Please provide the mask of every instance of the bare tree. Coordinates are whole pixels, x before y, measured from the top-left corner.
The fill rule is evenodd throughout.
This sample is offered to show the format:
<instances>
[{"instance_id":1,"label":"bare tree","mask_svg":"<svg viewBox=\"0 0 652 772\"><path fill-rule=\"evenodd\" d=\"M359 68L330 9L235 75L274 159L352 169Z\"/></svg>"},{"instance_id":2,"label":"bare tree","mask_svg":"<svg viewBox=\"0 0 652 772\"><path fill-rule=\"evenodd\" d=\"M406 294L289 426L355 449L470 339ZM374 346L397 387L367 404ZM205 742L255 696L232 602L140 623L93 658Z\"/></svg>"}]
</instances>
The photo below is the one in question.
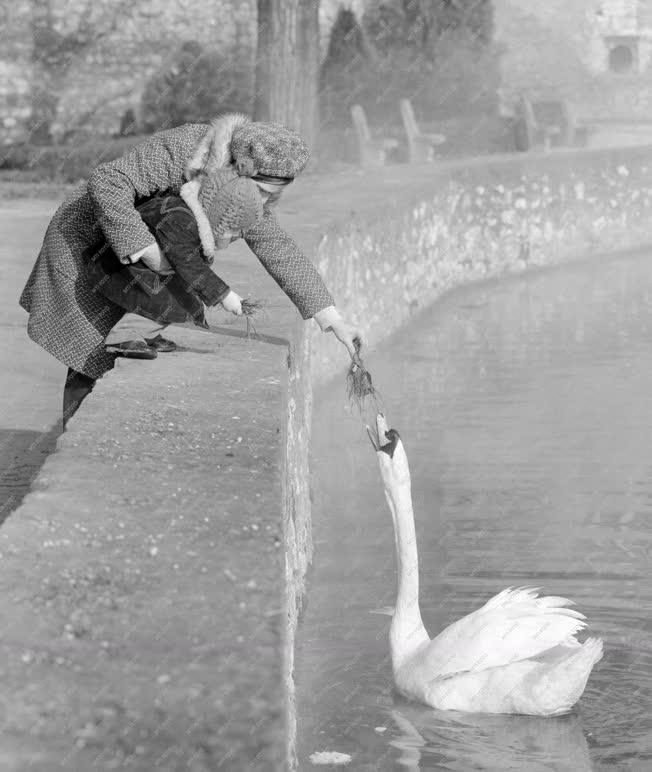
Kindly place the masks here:
<instances>
[{"instance_id":1,"label":"bare tree","mask_svg":"<svg viewBox=\"0 0 652 772\"><path fill-rule=\"evenodd\" d=\"M258 0L258 38L256 64L256 89L254 111L256 120L281 122L298 129L312 142L316 130L319 51L319 0Z\"/></svg>"}]
</instances>

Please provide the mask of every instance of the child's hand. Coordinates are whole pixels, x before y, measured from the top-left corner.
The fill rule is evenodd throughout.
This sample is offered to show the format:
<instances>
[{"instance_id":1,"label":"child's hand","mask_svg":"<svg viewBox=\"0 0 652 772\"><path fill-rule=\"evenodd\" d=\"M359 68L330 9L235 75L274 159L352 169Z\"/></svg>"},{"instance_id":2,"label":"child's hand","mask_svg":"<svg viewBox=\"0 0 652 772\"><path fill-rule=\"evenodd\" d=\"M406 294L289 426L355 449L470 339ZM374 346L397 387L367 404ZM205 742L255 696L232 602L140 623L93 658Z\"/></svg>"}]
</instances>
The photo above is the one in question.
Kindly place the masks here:
<instances>
[{"instance_id":1,"label":"child's hand","mask_svg":"<svg viewBox=\"0 0 652 772\"><path fill-rule=\"evenodd\" d=\"M152 270L160 274L167 275L174 273L174 269L165 256L161 252L157 243L153 243L141 254L140 259L144 264Z\"/></svg>"},{"instance_id":2,"label":"child's hand","mask_svg":"<svg viewBox=\"0 0 652 772\"><path fill-rule=\"evenodd\" d=\"M221 302L224 309L236 315L243 315L242 304L242 298L231 290L229 292Z\"/></svg>"}]
</instances>

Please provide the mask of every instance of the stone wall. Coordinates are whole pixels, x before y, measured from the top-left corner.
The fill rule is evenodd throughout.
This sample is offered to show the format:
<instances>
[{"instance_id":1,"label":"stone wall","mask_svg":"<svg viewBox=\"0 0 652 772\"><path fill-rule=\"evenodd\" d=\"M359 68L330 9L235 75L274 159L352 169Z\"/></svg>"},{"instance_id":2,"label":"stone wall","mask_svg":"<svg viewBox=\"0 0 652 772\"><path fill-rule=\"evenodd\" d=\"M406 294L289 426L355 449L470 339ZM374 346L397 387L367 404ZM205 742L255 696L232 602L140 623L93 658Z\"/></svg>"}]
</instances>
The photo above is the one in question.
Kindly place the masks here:
<instances>
[{"instance_id":1,"label":"stone wall","mask_svg":"<svg viewBox=\"0 0 652 772\"><path fill-rule=\"evenodd\" d=\"M302 325L296 329L288 358L289 375L288 380L286 430L284 447L286 452L283 480L283 513L285 549L286 609L286 618L283 672L286 691L287 719L287 759L294 760L297 723L295 703L294 664L295 636L306 588L306 577L313 553L311 529L310 466L310 439L312 418L311 351L311 337L304 334Z\"/></svg>"},{"instance_id":2,"label":"stone wall","mask_svg":"<svg viewBox=\"0 0 652 772\"><path fill-rule=\"evenodd\" d=\"M255 22L255 0L219 0L209 3L193 3L186 0L141 0L93 3L88 0L38 0L49 5L52 13L52 32L72 45L72 54L55 85L61 96L57 120L52 128L55 137L79 123L111 134L118 129L121 116L128 107L137 107L141 92L148 78L168 61L183 41L194 40L206 46L221 49L239 47L243 56L253 58ZM21 0L15 4L3 3L5 16L0 33L0 113L4 117L0 126L0 138L5 144L24 132L32 88L42 69L51 70L47 62L39 63L40 53L34 47L31 25L33 1ZM80 38L76 44L71 43L73 35Z\"/></svg>"},{"instance_id":3,"label":"stone wall","mask_svg":"<svg viewBox=\"0 0 652 772\"><path fill-rule=\"evenodd\" d=\"M14 3L2 1L0 8L0 144L15 141L23 134L25 124L31 113L31 35L27 13L28 3L23 0L18 0Z\"/></svg>"},{"instance_id":4,"label":"stone wall","mask_svg":"<svg viewBox=\"0 0 652 772\"><path fill-rule=\"evenodd\" d=\"M598 252L618 251L652 241L652 152L649 146L616 150L566 151L528 156L507 156L441 164L425 174L415 169L408 185L404 180L386 181L386 203L375 212L352 217L347 225L325 235L318 250L318 263L340 305L366 326L371 346L406 320L414 312L458 284L510 272L553 264ZM320 382L329 374L338 346L331 341L313 346L312 365L314 381Z\"/></svg>"},{"instance_id":5,"label":"stone wall","mask_svg":"<svg viewBox=\"0 0 652 772\"><path fill-rule=\"evenodd\" d=\"M93 2L84 0L0 0L0 144L8 144L25 136L25 128L30 115L32 86L39 77L38 53L34 49L31 26L33 3L46 4L51 8L54 20L52 27L56 34L70 35L85 29L86 10L90 9L90 33L88 45L78 46L60 83L61 99L53 133L56 138L78 124L107 133L118 131L121 116L128 108L137 109L144 85L149 77L170 62L180 43L191 40L218 51L238 51L238 55L251 62L252 78L256 40L256 0L212 0L208 3L199 3L188 0L146 0ZM322 0L320 7L322 46L326 44L329 30L341 0Z\"/></svg>"}]
</instances>

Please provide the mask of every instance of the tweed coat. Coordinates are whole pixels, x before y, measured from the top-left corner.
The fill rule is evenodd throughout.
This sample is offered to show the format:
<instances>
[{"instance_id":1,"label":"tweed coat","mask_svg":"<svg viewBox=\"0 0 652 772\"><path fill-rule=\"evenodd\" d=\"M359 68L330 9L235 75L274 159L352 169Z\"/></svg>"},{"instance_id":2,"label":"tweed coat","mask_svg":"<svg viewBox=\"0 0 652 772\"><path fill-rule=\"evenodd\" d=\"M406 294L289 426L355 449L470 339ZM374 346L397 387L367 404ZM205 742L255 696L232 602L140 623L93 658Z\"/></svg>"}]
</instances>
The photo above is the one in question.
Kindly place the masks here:
<instances>
[{"instance_id":1,"label":"tweed coat","mask_svg":"<svg viewBox=\"0 0 652 772\"><path fill-rule=\"evenodd\" d=\"M105 351L105 338L124 313L120 307L93 291L87 272L84 253L104 236L119 259L134 253L153 243L152 234L134 207L138 202L157 193L179 190L191 176L199 154L229 159L230 133L229 115L207 124L190 124L157 133L132 148L120 158L99 165L85 182L81 183L58 208L47 228L42 247L19 302L29 314L28 334L37 343L67 366L92 378L100 377L113 366L113 356ZM243 234L246 243L294 304L303 318L307 319L334 302L319 273L290 236L280 226L272 208L266 208L262 220Z\"/></svg>"}]
</instances>

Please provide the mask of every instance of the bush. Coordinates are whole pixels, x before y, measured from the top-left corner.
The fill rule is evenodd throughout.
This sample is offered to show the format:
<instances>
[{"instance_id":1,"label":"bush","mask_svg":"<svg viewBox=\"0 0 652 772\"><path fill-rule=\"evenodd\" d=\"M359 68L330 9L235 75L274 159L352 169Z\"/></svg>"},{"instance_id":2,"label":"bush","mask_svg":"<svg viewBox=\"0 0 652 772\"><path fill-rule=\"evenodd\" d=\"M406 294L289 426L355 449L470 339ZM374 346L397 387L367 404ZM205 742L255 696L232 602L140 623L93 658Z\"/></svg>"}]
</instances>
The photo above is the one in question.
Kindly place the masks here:
<instances>
[{"instance_id":1,"label":"bush","mask_svg":"<svg viewBox=\"0 0 652 772\"><path fill-rule=\"evenodd\" d=\"M349 125L351 121L350 107L365 98L370 66L370 49L366 44L362 30L353 11L340 7L331 31L327 54L321 67L319 92L320 102L320 114L322 125L328 127L343 127Z\"/></svg>"},{"instance_id":2,"label":"bush","mask_svg":"<svg viewBox=\"0 0 652 772\"><path fill-rule=\"evenodd\" d=\"M15 170L29 180L69 182L73 183L88 177L93 169L99 164L119 157L132 147L145 138L144 136L131 136L123 138L97 137L83 143L52 145L46 146L23 143L3 149L0 153L0 170Z\"/></svg>"},{"instance_id":3,"label":"bush","mask_svg":"<svg viewBox=\"0 0 652 772\"><path fill-rule=\"evenodd\" d=\"M29 166L30 161L34 154L34 147L25 143L20 143L16 144L3 146L0 150L0 169L4 170L15 169L25 169Z\"/></svg>"},{"instance_id":4,"label":"bush","mask_svg":"<svg viewBox=\"0 0 652 772\"><path fill-rule=\"evenodd\" d=\"M253 66L247 55L240 52L224 55L214 51L205 51L199 43L190 40L182 45L171 67L155 74L146 84L141 101L142 129L152 132L190 122L208 122L218 114L225 112L251 112L253 101Z\"/></svg>"},{"instance_id":5,"label":"bush","mask_svg":"<svg viewBox=\"0 0 652 772\"><path fill-rule=\"evenodd\" d=\"M415 110L431 119L446 119L464 115L497 114L497 90L500 84L499 55L495 47L481 45L467 33L455 32L440 36L432 60L416 57L411 50L393 49L378 61L373 79L368 83L365 107L370 119L377 123L393 124L399 119L398 103L401 98L411 98Z\"/></svg>"},{"instance_id":6,"label":"bush","mask_svg":"<svg viewBox=\"0 0 652 772\"><path fill-rule=\"evenodd\" d=\"M487 44L492 40L494 29L494 16L492 0L368 0L363 17L363 25L367 34L379 50L398 49L411 49L415 54L428 59L435 50L441 36L460 33L467 34L480 44Z\"/></svg>"}]
</instances>

